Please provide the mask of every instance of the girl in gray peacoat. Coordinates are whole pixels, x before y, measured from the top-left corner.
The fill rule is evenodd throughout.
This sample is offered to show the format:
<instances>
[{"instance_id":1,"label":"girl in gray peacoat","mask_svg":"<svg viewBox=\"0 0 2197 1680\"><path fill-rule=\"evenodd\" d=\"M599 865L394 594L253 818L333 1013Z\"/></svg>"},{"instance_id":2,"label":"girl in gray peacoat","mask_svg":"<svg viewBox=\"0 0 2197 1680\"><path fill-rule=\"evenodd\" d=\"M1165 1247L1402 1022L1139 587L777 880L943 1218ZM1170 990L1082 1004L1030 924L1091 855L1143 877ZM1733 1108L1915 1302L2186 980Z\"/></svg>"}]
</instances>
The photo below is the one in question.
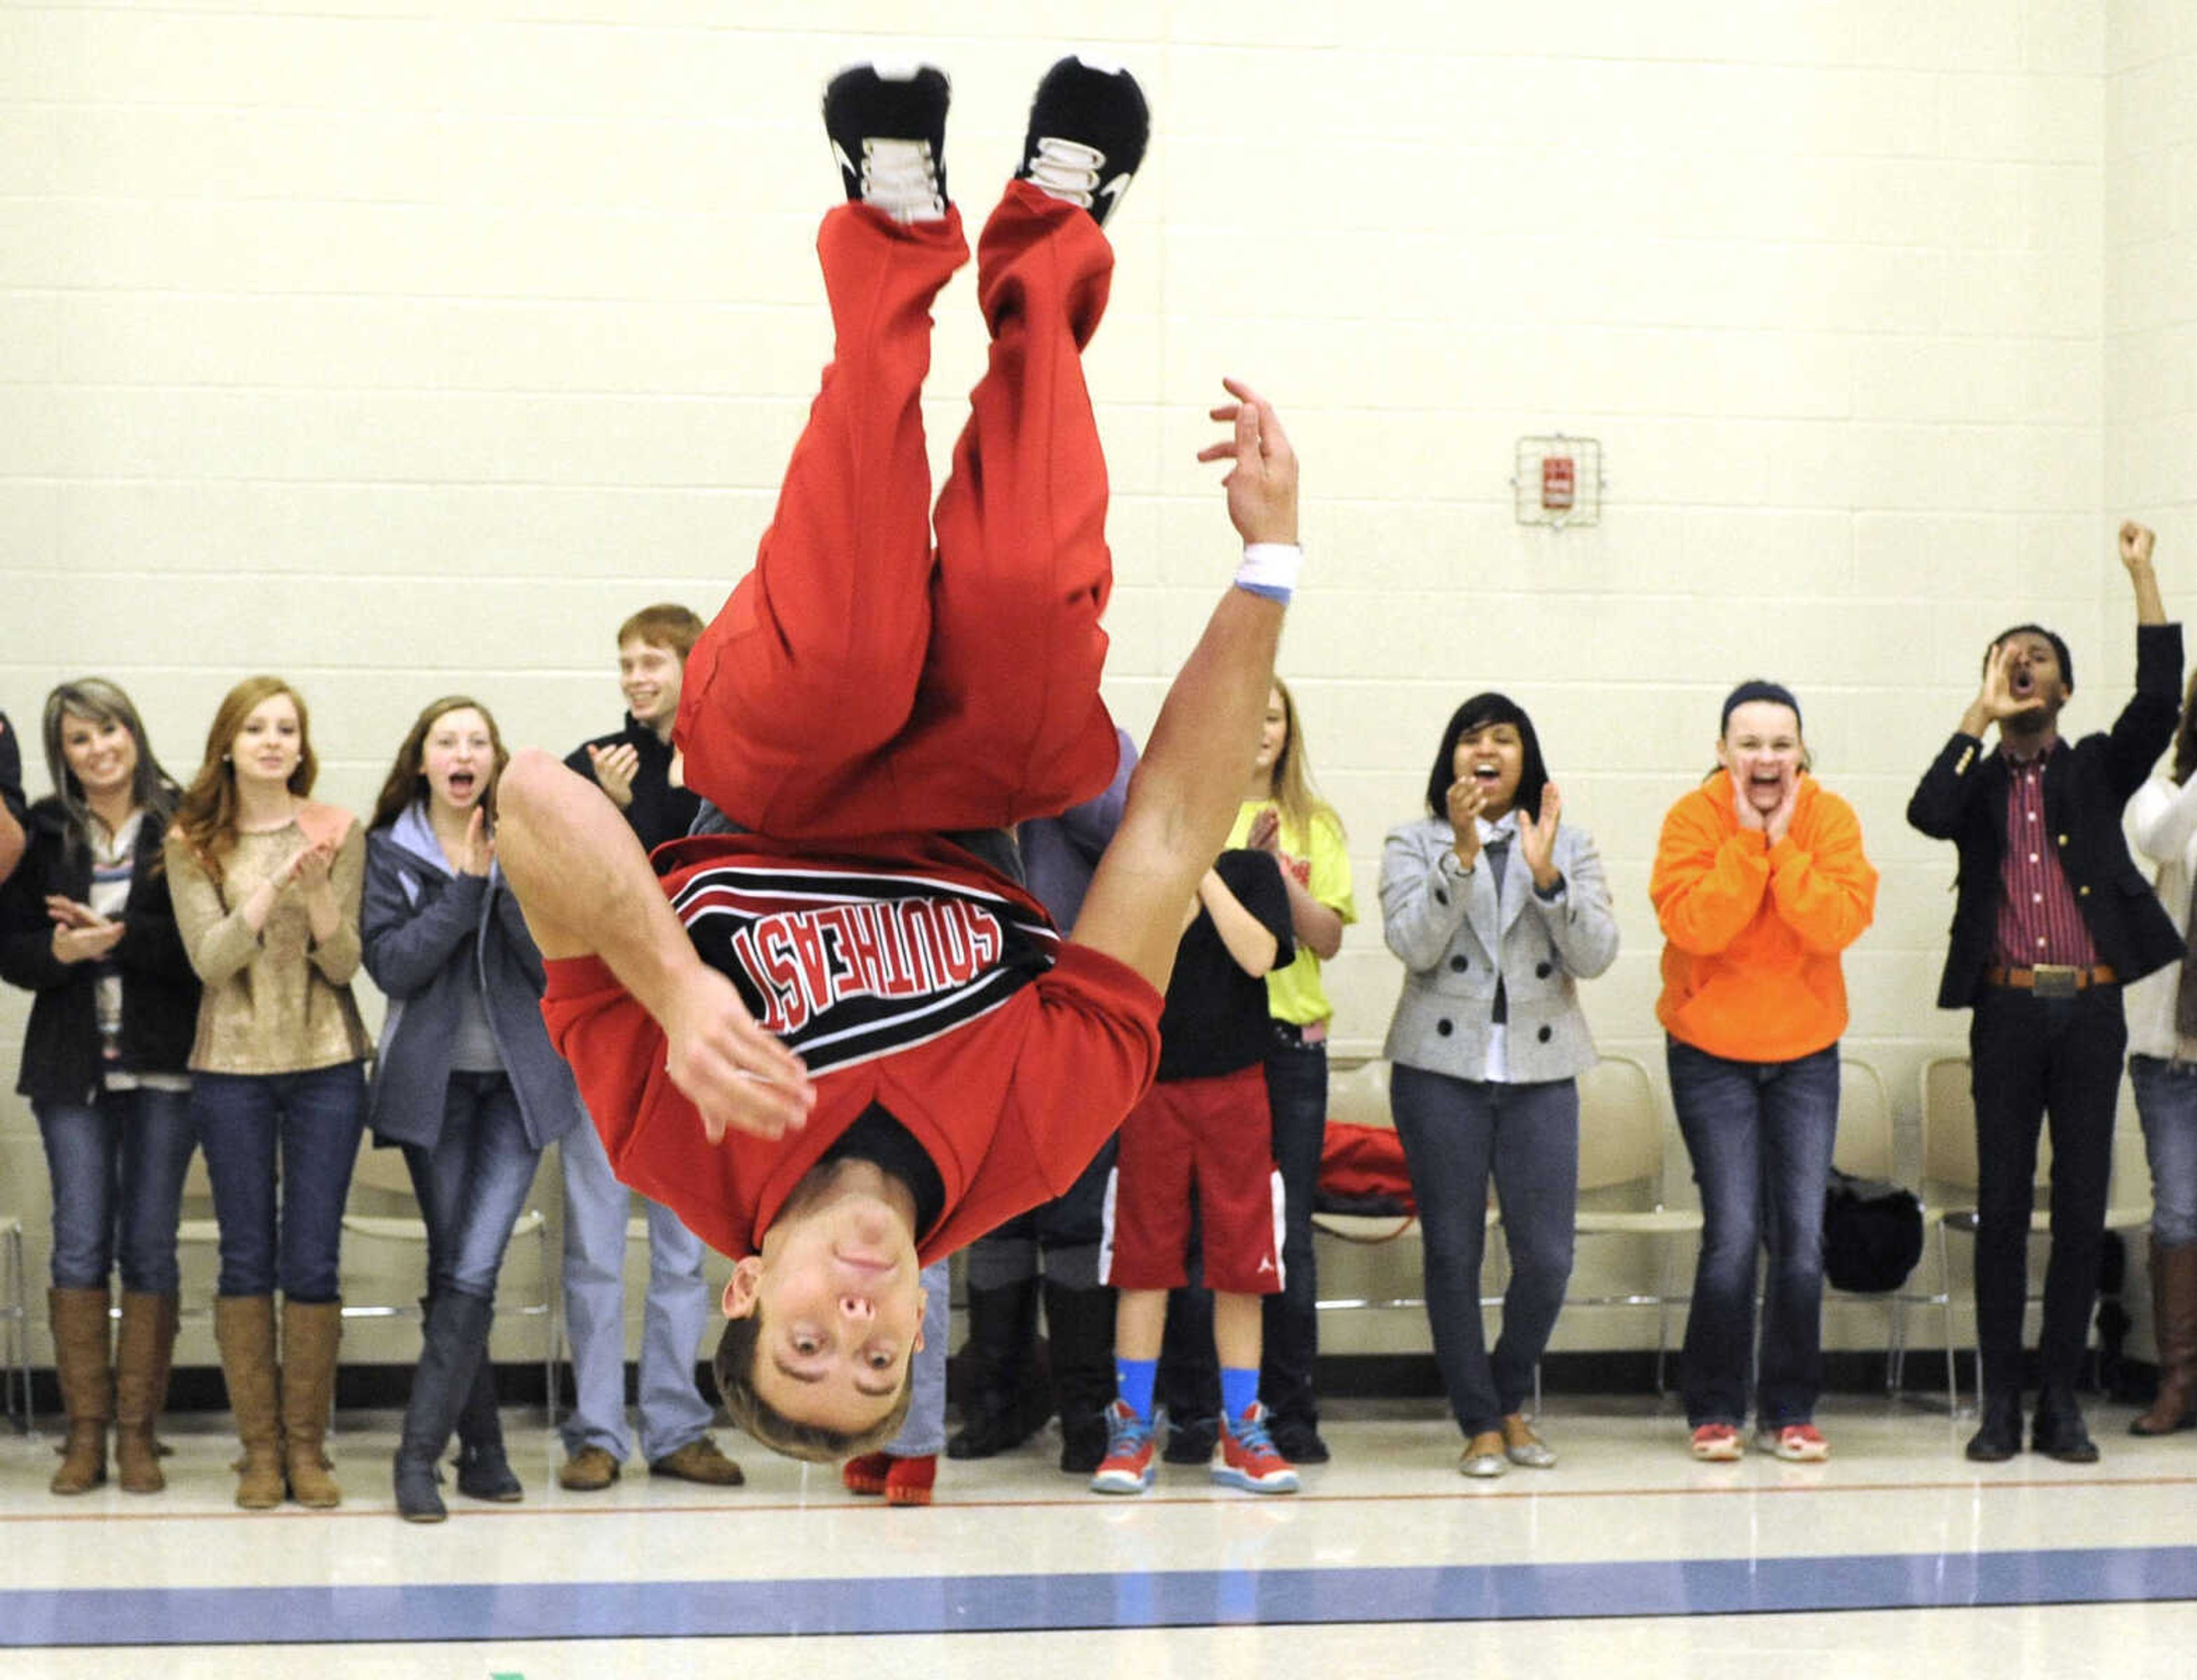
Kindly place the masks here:
<instances>
[{"instance_id":1,"label":"girl in gray peacoat","mask_svg":"<svg viewBox=\"0 0 2197 1680\"><path fill-rule=\"evenodd\" d=\"M1569 1279L1578 1173L1577 1075L1597 1060L1575 984L1606 971L1617 954L1619 931L1598 854L1585 831L1563 824L1530 718L1504 695L1486 692L1464 703L1446 727L1429 778L1426 816L1388 834L1380 881L1385 939L1407 970L1384 1051L1393 1064L1390 1099L1423 1223L1427 1308L1446 1390L1467 1445L1459 1469L1469 1476L1499 1475L1509 1463L1548 1469L1556 1461L1521 1411ZM1481 1335L1481 1278L1490 1173L1499 1196L1513 1270L1493 1359Z\"/></svg>"}]
</instances>

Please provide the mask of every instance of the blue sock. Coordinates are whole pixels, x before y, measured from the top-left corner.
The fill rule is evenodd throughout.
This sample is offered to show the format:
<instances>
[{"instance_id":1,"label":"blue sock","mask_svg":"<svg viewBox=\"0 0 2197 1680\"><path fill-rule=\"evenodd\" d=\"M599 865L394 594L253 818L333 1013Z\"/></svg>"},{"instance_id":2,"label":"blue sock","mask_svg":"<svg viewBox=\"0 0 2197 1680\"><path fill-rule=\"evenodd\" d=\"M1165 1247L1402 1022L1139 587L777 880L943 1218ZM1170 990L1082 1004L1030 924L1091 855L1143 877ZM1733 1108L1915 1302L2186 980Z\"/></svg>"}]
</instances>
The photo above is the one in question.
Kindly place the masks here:
<instances>
[{"instance_id":1,"label":"blue sock","mask_svg":"<svg viewBox=\"0 0 2197 1680\"><path fill-rule=\"evenodd\" d=\"M1131 1359L1116 1356L1116 1365L1118 1397L1140 1422L1151 1422L1158 1358Z\"/></svg>"},{"instance_id":2,"label":"blue sock","mask_svg":"<svg viewBox=\"0 0 2197 1680\"><path fill-rule=\"evenodd\" d=\"M1223 1411L1226 1417L1232 1421L1243 1418L1256 1403L1260 1373L1256 1368L1244 1369L1223 1367L1220 1375Z\"/></svg>"}]
</instances>

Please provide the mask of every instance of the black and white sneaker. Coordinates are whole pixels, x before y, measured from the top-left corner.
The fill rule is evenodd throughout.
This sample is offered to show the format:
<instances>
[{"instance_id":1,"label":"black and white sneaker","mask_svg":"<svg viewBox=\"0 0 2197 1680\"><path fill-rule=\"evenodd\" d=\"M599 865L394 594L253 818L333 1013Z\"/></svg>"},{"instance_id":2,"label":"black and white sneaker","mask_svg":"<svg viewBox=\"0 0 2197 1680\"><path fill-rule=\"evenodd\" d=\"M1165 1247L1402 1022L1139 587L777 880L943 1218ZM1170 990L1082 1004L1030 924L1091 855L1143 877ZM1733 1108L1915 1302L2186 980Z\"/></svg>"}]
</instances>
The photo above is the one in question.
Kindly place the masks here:
<instances>
[{"instance_id":1,"label":"black and white sneaker","mask_svg":"<svg viewBox=\"0 0 2197 1680\"><path fill-rule=\"evenodd\" d=\"M1056 61L1041 81L1034 97L1018 178L1027 179L1053 197L1081 205L1103 226L1125 193L1145 154L1150 133L1150 110L1140 87L1128 71L1072 55Z\"/></svg>"},{"instance_id":2,"label":"black and white sneaker","mask_svg":"<svg viewBox=\"0 0 2197 1680\"><path fill-rule=\"evenodd\" d=\"M944 217L948 202L942 145L951 87L945 72L928 64L889 68L869 62L848 67L832 78L821 101L824 121L848 199L876 206L902 223Z\"/></svg>"}]
</instances>

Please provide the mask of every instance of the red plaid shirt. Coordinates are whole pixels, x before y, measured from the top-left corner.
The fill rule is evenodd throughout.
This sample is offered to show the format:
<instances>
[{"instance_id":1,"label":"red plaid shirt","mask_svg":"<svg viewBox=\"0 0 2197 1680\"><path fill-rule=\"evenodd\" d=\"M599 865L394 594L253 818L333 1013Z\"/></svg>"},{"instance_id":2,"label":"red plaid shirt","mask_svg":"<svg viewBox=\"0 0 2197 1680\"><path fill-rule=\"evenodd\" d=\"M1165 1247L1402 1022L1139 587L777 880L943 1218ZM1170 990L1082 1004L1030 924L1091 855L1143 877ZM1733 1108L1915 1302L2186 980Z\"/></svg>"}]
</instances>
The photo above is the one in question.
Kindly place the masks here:
<instances>
[{"instance_id":1,"label":"red plaid shirt","mask_svg":"<svg viewBox=\"0 0 2197 1680\"><path fill-rule=\"evenodd\" d=\"M2028 967L2042 965L2067 965L2087 968L2097 964L2096 950L2060 862L2058 850L2065 837L2051 833L2044 808L2043 776L2048 762L2066 748L2057 740L2050 748L2025 762L2001 749L2010 777L1994 959L2001 965Z\"/></svg>"}]
</instances>

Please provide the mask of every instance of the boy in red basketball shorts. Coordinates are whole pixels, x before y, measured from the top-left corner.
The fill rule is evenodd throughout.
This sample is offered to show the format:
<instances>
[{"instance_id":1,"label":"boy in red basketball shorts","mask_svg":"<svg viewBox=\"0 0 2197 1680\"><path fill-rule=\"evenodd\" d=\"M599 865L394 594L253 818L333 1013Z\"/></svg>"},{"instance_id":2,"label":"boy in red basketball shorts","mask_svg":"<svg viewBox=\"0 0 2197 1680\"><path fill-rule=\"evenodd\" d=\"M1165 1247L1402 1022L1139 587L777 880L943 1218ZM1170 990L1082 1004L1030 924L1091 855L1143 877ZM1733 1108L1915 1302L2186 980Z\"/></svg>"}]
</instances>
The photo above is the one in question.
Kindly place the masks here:
<instances>
[{"instance_id":1,"label":"boy in red basketball shorts","mask_svg":"<svg viewBox=\"0 0 2197 1680\"><path fill-rule=\"evenodd\" d=\"M1000 829L1092 797L1113 774L1116 733L1098 694L1111 565L1103 537L1107 484L1080 357L1104 309L1113 254L1100 228L1143 154L1146 108L1127 74L1065 59L1040 84L1020 169L979 240L977 294L993 342L948 483L931 507L920 408L933 299L968 254L942 165L947 80L937 70L844 72L827 90L824 115L850 200L826 216L819 239L835 349L756 561L689 657L676 731L688 784L743 831L675 841L648 859L606 801L552 759L521 754L500 781L498 849L550 970L543 1009L620 1175L735 1260L716 1366L728 1410L759 1440L801 1457L843 1459L892 1437L903 1412L925 1299L918 1270L1070 1185L1149 1083L1158 1056L1157 1019L1186 904L1222 843L1254 747L1296 560L1296 460L1269 406L1238 384L1214 414L1232 432L1199 457L1233 464L1225 484L1245 559L1169 691L1110 845L1066 940L1008 875L948 835Z\"/></svg>"},{"instance_id":2,"label":"boy in red basketball shorts","mask_svg":"<svg viewBox=\"0 0 2197 1680\"><path fill-rule=\"evenodd\" d=\"M1296 1492L1299 1479L1272 1446L1258 1395L1263 1297L1281 1289L1282 1185L1272 1156L1270 1106L1262 1067L1271 1034L1264 976L1294 957L1290 905L1277 861L1270 853L1249 849L1225 851L1200 882L1197 912L1184 934L1167 993L1157 1080L1123 1123L1107 1205L1105 1278L1118 1289L1116 1328L1117 1398L1108 1411L1109 1449L1090 1486L1099 1493L1140 1493L1154 1480L1153 1396L1169 1289L1185 1285L1193 1208L1200 1225L1204 1281L1211 1291L1224 1406L1213 1481L1259 1493Z\"/></svg>"}]
</instances>

